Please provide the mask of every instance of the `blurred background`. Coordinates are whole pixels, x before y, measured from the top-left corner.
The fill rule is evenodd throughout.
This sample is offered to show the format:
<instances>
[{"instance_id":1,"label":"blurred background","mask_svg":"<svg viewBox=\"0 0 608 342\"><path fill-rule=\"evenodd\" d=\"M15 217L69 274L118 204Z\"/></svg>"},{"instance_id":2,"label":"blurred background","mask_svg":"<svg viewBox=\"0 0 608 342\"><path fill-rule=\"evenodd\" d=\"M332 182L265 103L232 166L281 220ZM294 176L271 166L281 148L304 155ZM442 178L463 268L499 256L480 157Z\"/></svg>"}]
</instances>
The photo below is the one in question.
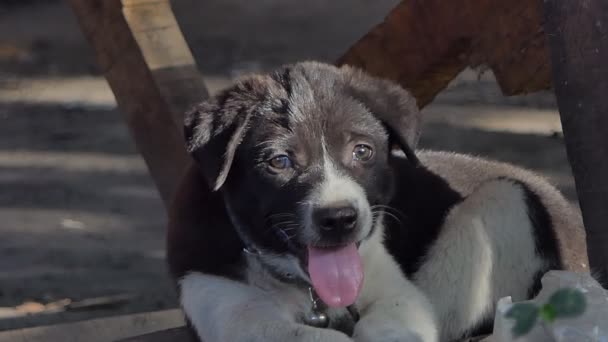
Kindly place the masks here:
<instances>
[{"instance_id":1,"label":"blurred background","mask_svg":"<svg viewBox=\"0 0 608 342\"><path fill-rule=\"evenodd\" d=\"M88 318L177 307L176 297L164 263L164 239L166 219L163 205L130 136L122 114L117 108L113 95L97 67L93 52L82 35L75 17L65 2L54 0L0 0L0 330L71 321ZM309 59L332 62L385 16L399 0L257 0L173 0L174 11L211 92L215 92L243 73L269 70L281 64ZM506 98L502 96L490 70L466 70L424 110L425 127L420 145L425 148L459 151L515 163L541 172L575 201L575 190L565 152L555 100L551 92ZM45 304L67 301L87 304L74 310L54 314Z\"/></svg>"}]
</instances>

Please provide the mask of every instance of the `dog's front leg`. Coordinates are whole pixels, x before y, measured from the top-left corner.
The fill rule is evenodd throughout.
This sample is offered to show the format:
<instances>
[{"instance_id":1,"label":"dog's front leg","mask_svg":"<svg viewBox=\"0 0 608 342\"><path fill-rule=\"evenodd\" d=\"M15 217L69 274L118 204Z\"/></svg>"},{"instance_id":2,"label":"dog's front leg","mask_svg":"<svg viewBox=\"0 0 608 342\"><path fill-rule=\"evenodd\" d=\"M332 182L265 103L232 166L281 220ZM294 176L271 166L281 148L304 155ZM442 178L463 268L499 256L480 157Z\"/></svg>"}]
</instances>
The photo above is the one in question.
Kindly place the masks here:
<instances>
[{"instance_id":1,"label":"dog's front leg","mask_svg":"<svg viewBox=\"0 0 608 342\"><path fill-rule=\"evenodd\" d=\"M360 308L361 319L355 326L353 338L358 342L438 342L438 330L431 304L424 294L412 283L404 277L399 267L381 244L379 243L371 246L361 246L364 259L365 277L363 290L357 304Z\"/></svg>"},{"instance_id":2,"label":"dog's front leg","mask_svg":"<svg viewBox=\"0 0 608 342\"><path fill-rule=\"evenodd\" d=\"M356 342L434 342L438 341L437 334L437 330L429 303L425 300L420 300L419 293L414 294L410 292L410 295L398 296L381 299L367 307L356 326L353 337Z\"/></svg>"},{"instance_id":3,"label":"dog's front leg","mask_svg":"<svg viewBox=\"0 0 608 342\"><path fill-rule=\"evenodd\" d=\"M254 342L270 342L297 341L301 342L320 341L353 342L350 338L343 334L334 330L313 328L296 322L287 302L275 298L269 293L259 288L225 278L199 273L190 273L180 281L181 305L200 339L205 342L241 341Z\"/></svg>"}]
</instances>

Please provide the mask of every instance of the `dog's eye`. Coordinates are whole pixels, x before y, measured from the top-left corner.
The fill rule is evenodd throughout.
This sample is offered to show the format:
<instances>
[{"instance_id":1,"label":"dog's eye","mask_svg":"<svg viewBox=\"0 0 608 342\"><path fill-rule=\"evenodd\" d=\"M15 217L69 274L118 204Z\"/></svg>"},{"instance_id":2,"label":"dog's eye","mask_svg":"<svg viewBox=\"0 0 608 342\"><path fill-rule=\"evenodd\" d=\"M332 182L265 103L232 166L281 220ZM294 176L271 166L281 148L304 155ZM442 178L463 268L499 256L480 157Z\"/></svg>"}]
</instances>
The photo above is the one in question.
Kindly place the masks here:
<instances>
[{"instance_id":1,"label":"dog's eye","mask_svg":"<svg viewBox=\"0 0 608 342\"><path fill-rule=\"evenodd\" d=\"M369 161L373 155L373 151L371 147L367 145L363 144L358 144L360 145L356 145L353 151L353 159L359 161Z\"/></svg>"},{"instance_id":2,"label":"dog's eye","mask_svg":"<svg viewBox=\"0 0 608 342\"><path fill-rule=\"evenodd\" d=\"M284 155L279 155L269 160L269 165L273 168L278 170L282 170L293 167L292 166L292 162L290 158L288 156Z\"/></svg>"}]
</instances>

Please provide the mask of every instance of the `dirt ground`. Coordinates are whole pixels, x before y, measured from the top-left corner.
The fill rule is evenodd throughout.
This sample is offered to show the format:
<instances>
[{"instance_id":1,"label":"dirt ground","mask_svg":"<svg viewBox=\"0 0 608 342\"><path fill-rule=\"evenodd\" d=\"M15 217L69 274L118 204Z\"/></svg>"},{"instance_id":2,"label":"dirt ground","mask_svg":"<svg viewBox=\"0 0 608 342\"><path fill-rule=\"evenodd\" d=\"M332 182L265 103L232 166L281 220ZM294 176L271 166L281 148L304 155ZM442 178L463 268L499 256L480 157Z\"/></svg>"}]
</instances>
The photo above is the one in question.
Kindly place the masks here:
<instances>
[{"instance_id":1,"label":"dirt ground","mask_svg":"<svg viewBox=\"0 0 608 342\"><path fill-rule=\"evenodd\" d=\"M129 302L107 308L14 318L0 309L0 330L103 316L176 307L176 299L164 265L164 234L166 219L163 207L143 162L136 150L110 90L96 68L93 54L80 33L76 20L65 3L57 1L10 1L0 2L0 307L10 308L29 300L45 303L64 298L76 300L119 294L135 295ZM306 59L332 61L383 17L398 0L315 0L307 1L285 0L175 0L175 12L212 92L230 83L233 78L244 72L270 69L283 63ZM575 192L561 136L561 130L553 96L548 92L511 98L502 96L490 73L481 74L468 69L424 111L426 124L421 147L465 152L511 162L542 172L575 200Z\"/></svg>"}]
</instances>

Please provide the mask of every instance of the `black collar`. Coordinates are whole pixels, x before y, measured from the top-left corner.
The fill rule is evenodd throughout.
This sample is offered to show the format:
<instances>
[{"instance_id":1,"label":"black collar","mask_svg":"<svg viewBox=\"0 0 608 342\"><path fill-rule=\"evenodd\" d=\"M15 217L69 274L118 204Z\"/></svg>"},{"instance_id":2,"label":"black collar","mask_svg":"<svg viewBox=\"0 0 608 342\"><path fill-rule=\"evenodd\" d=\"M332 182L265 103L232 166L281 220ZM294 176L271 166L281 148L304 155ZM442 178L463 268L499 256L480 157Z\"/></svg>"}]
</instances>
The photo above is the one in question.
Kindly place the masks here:
<instances>
[{"instance_id":1,"label":"black collar","mask_svg":"<svg viewBox=\"0 0 608 342\"><path fill-rule=\"evenodd\" d=\"M255 248L252 244L248 244L243 250L246 254L256 258L259 263L264 270L283 283L292 284L304 289L311 288L311 284L307 280L292 273L288 272L282 272L278 271L273 267L264 262L262 255L263 254L259 249Z\"/></svg>"}]
</instances>

